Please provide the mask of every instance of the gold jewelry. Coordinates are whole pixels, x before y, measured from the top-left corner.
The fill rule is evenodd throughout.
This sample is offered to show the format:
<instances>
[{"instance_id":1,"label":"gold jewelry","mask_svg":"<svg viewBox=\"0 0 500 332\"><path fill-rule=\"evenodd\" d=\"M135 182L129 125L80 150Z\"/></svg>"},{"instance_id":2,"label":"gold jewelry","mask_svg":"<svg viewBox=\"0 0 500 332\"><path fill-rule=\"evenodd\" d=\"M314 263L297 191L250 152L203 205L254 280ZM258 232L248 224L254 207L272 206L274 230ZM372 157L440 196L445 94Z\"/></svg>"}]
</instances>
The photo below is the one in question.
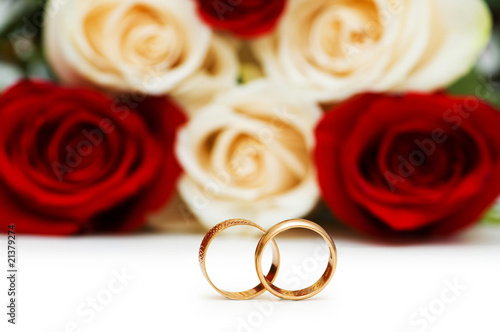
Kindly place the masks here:
<instances>
[{"instance_id":1,"label":"gold jewelry","mask_svg":"<svg viewBox=\"0 0 500 332\"><path fill-rule=\"evenodd\" d=\"M302 219L291 219L279 223L270 228L262 237L259 242L255 254L255 260L256 268L259 279L264 287L270 292L276 296L284 299L293 300L302 300L314 296L324 289L331 279L336 269L337 259L336 248L334 242L325 230L318 225L310 221ZM269 241L274 241L274 237L283 232L293 228L304 228L315 232L322 236L327 243L329 248L329 258L326 270L316 283L304 289L293 291L282 289L276 286L266 277L262 274L262 259L264 251Z\"/></svg>"},{"instance_id":2,"label":"gold jewelry","mask_svg":"<svg viewBox=\"0 0 500 332\"><path fill-rule=\"evenodd\" d=\"M242 219L231 219L220 223L215 226L207 233L202 241L199 251L199 263L203 274L210 284L221 294L230 299L251 299L261 294L266 290L262 283L249 290L240 292L232 292L221 290L214 285L208 276L205 264L205 260L208 248L214 238L225 229L233 226L242 225L251 226L257 228L265 233L265 229L250 221ZM264 280L268 281L272 283L276 278L279 267L280 260L279 251L276 242L272 239L272 264L268 273L267 276L262 276ZM262 274L262 269L260 269L260 270ZM268 240L266 244L270 241Z\"/></svg>"}]
</instances>

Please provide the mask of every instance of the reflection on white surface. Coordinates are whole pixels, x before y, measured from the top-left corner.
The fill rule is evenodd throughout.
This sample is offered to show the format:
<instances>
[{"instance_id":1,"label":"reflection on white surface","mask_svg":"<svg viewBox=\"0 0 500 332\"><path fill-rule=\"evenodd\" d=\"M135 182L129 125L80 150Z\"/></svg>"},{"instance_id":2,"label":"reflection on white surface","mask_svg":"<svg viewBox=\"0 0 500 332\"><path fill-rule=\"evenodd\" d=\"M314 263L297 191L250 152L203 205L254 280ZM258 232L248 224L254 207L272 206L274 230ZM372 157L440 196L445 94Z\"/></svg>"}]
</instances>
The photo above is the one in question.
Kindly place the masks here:
<instances>
[{"instance_id":1,"label":"reflection on white surface","mask_svg":"<svg viewBox=\"0 0 500 332\"><path fill-rule=\"evenodd\" d=\"M19 268L19 323L16 327L7 326L5 318L0 323L3 332L6 325L9 331L104 331L316 331L322 328L331 331L497 331L500 327L497 317L500 300L500 228L480 226L453 240L415 245L377 244L332 233L338 248L338 267L332 281L324 291L311 299L297 302L280 300L267 293L255 300L245 301L226 300L211 288L202 275L197 260L197 253L203 234L172 235L142 235L127 237L47 238L19 236L18 244ZM282 273L294 265L300 265L308 255L313 255L317 240L310 237L288 237L280 239L278 247L290 266L281 266ZM236 241L230 237L219 237L218 246L229 254L239 252L239 243L252 240L247 238ZM129 277L125 284L115 281L120 272ZM254 276L248 275L247 283L251 284ZM0 286L5 290L6 284L2 280ZM213 266L212 273L217 273L217 266ZM449 283L457 285L455 290Z\"/></svg>"}]
</instances>

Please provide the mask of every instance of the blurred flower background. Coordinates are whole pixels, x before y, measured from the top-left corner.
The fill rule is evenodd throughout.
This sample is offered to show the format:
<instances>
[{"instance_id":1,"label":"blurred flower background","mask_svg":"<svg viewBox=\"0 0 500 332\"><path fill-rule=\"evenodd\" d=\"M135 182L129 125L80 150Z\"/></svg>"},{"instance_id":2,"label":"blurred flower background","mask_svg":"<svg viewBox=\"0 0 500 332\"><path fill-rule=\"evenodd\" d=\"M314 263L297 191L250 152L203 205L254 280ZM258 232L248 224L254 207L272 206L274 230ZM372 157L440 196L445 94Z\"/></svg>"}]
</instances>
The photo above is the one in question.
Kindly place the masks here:
<instances>
[{"instance_id":1,"label":"blurred flower background","mask_svg":"<svg viewBox=\"0 0 500 332\"><path fill-rule=\"evenodd\" d=\"M45 60L41 45L44 10L46 0L0 0L0 90L15 81L20 77L26 76L48 78L53 78ZM487 94L486 99L496 105L500 105L499 83L500 79L500 0L486 0L493 14L494 28L490 44L473 70L466 76L449 88L450 92L465 94L474 92L478 86L486 86L497 93Z\"/></svg>"},{"instance_id":2,"label":"blurred flower background","mask_svg":"<svg viewBox=\"0 0 500 332\"><path fill-rule=\"evenodd\" d=\"M43 23L43 9L46 1L28 0L2 0L0 3L0 90L11 84L21 77L34 77L49 78L50 74L41 49L41 31Z\"/></svg>"},{"instance_id":3,"label":"blurred flower background","mask_svg":"<svg viewBox=\"0 0 500 332\"><path fill-rule=\"evenodd\" d=\"M299 9L282 20L278 20L284 9L284 1L274 1L262 7L268 19L265 29L277 29L260 40L250 40L263 33L255 16L249 15L246 22L255 28L249 30L237 22L241 18L235 15L219 21L221 12L208 1L197 0L188 6L199 4L198 13L213 29L197 18L194 11L185 10L180 2L155 2L153 7L158 5L158 21L165 17L177 19L171 30L161 30L155 38L168 45L167 55L174 54L172 59L154 48L156 39L145 54L114 54L112 41L100 37L99 30L86 40L78 29L66 29L62 20L79 19L84 25L86 15L94 15L94 9L103 3L99 1L61 8L68 0L0 0L0 92L25 77L61 81L66 85L76 85L88 87L111 94L125 92L131 87L147 95L171 95L191 117L194 109L205 108L181 131L178 155L185 174L180 183L179 192L193 214L207 227L224 218L228 218L245 210L256 209L253 213L266 223L265 228L281 216L292 217L306 214L313 209L319 197L314 178L313 166L307 156L312 151L312 132L320 112L316 104L311 105L306 101L286 97L287 93L296 97L292 90L282 93L264 83L249 83L249 87L236 87L237 82L244 83L266 75L285 83L295 81L287 67L281 67L282 63L298 67L304 64L307 69L299 73L298 88L305 91L317 89L311 93L312 99L326 104L341 101L357 93L368 91L433 91L447 85L460 75L460 69L448 71L449 77L439 77L446 82L431 82L421 90L422 78L399 82L398 75L413 74L427 58L419 53L417 58L396 57L394 68L373 69L368 76L362 67L351 75L338 74L337 68L317 68L309 63L311 51L294 42L295 34L289 32L303 27L295 21L304 17ZM494 27L490 42L473 69L447 89L452 94L476 96L500 108L500 0L486 0L493 14ZM251 142L240 133L253 132L257 138L269 124L269 116L258 113L267 109L269 114L279 108L278 101L282 105L289 103L290 109L300 102L311 116L289 123L271 120L281 131L276 144L266 151L267 164L255 158L242 158ZM192 193L201 191L211 183L210 175L219 172L218 159L238 161L240 167L228 166L243 183L216 189L210 209L197 212L200 198ZM134 53L149 34L147 27L134 35L128 49ZM152 85L145 84L144 79L152 72L139 61L135 67L130 65L132 58L139 56L153 68ZM486 216L484 221L500 223L500 201ZM84 43L99 40L98 51L90 54L80 51L93 48L78 44L85 39ZM226 148L211 149L215 139L227 142ZM330 36L321 32L316 45L323 46ZM409 39L397 38L397 48L404 49ZM293 5L312 7L312 2L296 0ZM373 82L368 79L360 86L358 77L370 76ZM234 116L234 123L214 121ZM391 53L393 48L386 45L377 49ZM121 18L122 25L131 24L129 18ZM321 55L314 54L316 63L321 63ZM252 2L245 10L252 11L256 2ZM237 101L248 97L247 103L239 105ZM296 170L287 169L291 163L298 165ZM290 49L275 47L278 41ZM411 33L418 33L420 29L410 26ZM170 67L163 67L167 56ZM158 74L162 74L162 81L155 80ZM114 10L123 4L114 2ZM373 57L369 51L363 57ZM101 15L92 22L100 22ZM139 12L137 20L143 22ZM263 151L254 150L256 156ZM421 53L428 45L421 46ZM479 2L470 1L477 7ZM78 47L68 46L74 42ZM345 85L338 89L339 82ZM248 45L241 47L248 39ZM248 174L255 176L255 182Z\"/></svg>"},{"instance_id":4,"label":"blurred flower background","mask_svg":"<svg viewBox=\"0 0 500 332\"><path fill-rule=\"evenodd\" d=\"M461 94L472 94L476 92L479 87L486 87L492 93L484 94L485 99L496 105L500 105L500 0L487 0L493 14L494 26L492 36L490 43L484 52L474 69L466 76L449 88L450 92Z\"/></svg>"},{"instance_id":5,"label":"blurred flower background","mask_svg":"<svg viewBox=\"0 0 500 332\"><path fill-rule=\"evenodd\" d=\"M485 87L489 93L483 95L486 100L495 105L500 107L500 0L487 0L493 14L494 26L490 43L474 69L466 76L449 88L450 92L458 94L473 94ZM486 222L500 223L500 197L496 205L485 217Z\"/></svg>"}]
</instances>

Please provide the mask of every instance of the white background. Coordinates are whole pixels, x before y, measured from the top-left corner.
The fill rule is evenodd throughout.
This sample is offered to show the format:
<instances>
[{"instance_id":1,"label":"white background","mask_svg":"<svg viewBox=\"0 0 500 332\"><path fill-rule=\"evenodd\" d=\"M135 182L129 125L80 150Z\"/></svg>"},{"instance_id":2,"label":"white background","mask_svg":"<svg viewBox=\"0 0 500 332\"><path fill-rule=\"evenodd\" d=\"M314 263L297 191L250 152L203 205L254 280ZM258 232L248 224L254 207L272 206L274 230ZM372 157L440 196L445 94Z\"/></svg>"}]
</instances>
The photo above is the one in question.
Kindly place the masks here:
<instances>
[{"instance_id":1,"label":"white background","mask_svg":"<svg viewBox=\"0 0 500 332\"><path fill-rule=\"evenodd\" d=\"M480 226L452 239L423 243L386 244L353 236L340 229L328 229L337 244L338 266L332 281L323 292L308 300L298 301L280 300L267 293L254 300L244 301L227 300L210 287L200 271L196 255L204 233L141 234L125 237L100 237L58 238L18 236L18 313L16 326L7 325L7 281L5 276L0 284L2 309L0 331L58 332L69 331L245 331L375 331L392 332L415 331L500 331L500 227ZM207 265L213 281L229 290L251 288L257 279L253 264L253 252L258 239L250 237L221 236L215 239L209 250ZM326 259L321 253L322 242L308 233L283 236L278 242L283 262L276 283L284 287L301 281L301 287L321 275ZM6 260L6 235L2 234L0 253ZM97 298L98 310L88 306L88 298ZM133 280L117 281L115 274L124 273ZM459 283L459 289L450 289L449 283ZM429 311L427 318L419 313L421 309Z\"/></svg>"}]
</instances>

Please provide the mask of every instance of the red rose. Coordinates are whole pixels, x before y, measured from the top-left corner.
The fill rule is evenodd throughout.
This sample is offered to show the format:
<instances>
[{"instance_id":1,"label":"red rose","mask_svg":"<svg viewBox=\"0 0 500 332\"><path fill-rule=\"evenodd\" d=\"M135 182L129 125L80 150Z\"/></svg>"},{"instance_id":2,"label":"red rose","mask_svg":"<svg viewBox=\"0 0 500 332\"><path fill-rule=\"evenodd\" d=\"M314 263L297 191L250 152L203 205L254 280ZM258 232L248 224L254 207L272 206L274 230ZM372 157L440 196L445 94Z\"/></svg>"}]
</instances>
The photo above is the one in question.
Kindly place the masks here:
<instances>
[{"instance_id":1,"label":"red rose","mask_svg":"<svg viewBox=\"0 0 500 332\"><path fill-rule=\"evenodd\" d=\"M6 232L8 224L16 224L16 231L21 233L44 234L71 234L89 232L130 231L142 225L148 212L164 205L172 192L180 170L173 156L173 144L176 127L183 122L184 117L178 108L163 98L148 98L131 95L115 101L91 90L61 88L49 83L23 81L4 92L0 99L0 215L2 231Z\"/></svg>"},{"instance_id":2,"label":"red rose","mask_svg":"<svg viewBox=\"0 0 500 332\"><path fill-rule=\"evenodd\" d=\"M318 171L319 182L325 201L340 219L356 229L373 234L383 235L414 232L421 234L449 234L474 223L496 199L500 192L500 113L486 104L473 97L451 97L443 94L429 95L410 94L397 97L372 94L366 94L351 99L326 114L316 129L317 143L315 154Z\"/></svg>"},{"instance_id":3,"label":"red rose","mask_svg":"<svg viewBox=\"0 0 500 332\"><path fill-rule=\"evenodd\" d=\"M199 14L206 23L216 29L229 31L241 38L248 38L260 36L271 31L276 25L280 17L284 10L286 2L285 0L211 0L196 0L198 4L198 10Z\"/></svg>"}]
</instances>

